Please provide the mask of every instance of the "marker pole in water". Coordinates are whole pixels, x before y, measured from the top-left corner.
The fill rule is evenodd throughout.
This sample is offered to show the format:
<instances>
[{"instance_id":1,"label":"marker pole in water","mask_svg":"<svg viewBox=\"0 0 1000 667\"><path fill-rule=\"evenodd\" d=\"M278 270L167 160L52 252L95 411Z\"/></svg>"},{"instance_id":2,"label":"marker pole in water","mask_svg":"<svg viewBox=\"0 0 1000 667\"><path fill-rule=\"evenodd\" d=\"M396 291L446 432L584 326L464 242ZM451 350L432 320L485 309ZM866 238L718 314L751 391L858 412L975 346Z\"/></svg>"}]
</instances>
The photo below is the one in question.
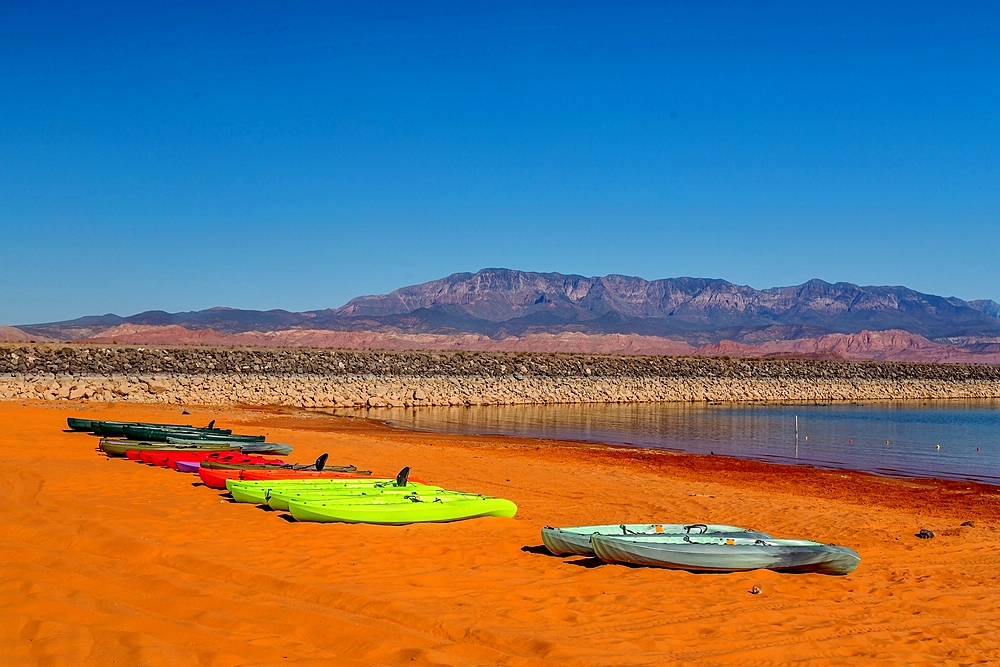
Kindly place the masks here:
<instances>
[{"instance_id":1,"label":"marker pole in water","mask_svg":"<svg viewBox=\"0 0 1000 667\"><path fill-rule=\"evenodd\" d=\"M797 415L795 415L795 458L798 459L799 440L799 436L798 419Z\"/></svg>"}]
</instances>

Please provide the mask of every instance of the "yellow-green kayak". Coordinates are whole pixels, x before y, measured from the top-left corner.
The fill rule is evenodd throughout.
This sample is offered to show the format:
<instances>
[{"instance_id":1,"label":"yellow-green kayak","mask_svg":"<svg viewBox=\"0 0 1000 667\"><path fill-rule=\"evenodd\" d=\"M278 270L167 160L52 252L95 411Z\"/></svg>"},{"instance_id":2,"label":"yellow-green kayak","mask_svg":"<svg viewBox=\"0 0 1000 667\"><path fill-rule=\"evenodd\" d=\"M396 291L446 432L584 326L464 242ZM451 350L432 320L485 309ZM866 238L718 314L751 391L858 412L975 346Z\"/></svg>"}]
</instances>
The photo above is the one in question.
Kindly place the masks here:
<instances>
[{"instance_id":1,"label":"yellow-green kayak","mask_svg":"<svg viewBox=\"0 0 1000 667\"><path fill-rule=\"evenodd\" d=\"M360 523L387 525L401 525L428 522L448 522L487 516L514 517L518 508L510 500L467 494L457 494L453 496L395 496L390 499L377 499L369 497L352 501L344 499L329 501L289 500L289 511L297 521Z\"/></svg>"},{"instance_id":2,"label":"yellow-green kayak","mask_svg":"<svg viewBox=\"0 0 1000 667\"><path fill-rule=\"evenodd\" d=\"M446 490L435 486L416 487L412 484L404 488L384 488L356 487L335 489L292 490L270 489L266 497L266 503L274 510L289 511L288 502L293 499L298 500L323 501L357 497L383 497L413 495L425 496L440 495L452 495L460 492Z\"/></svg>"},{"instance_id":3,"label":"yellow-green kayak","mask_svg":"<svg viewBox=\"0 0 1000 667\"><path fill-rule=\"evenodd\" d=\"M421 484L409 483L404 487L399 487L393 479L380 479L346 478L339 479L251 481L232 479L226 481L227 488L237 502L259 504L266 504L269 493L275 490L304 489L344 489L355 488L359 489L392 488L418 489L426 486Z\"/></svg>"}]
</instances>

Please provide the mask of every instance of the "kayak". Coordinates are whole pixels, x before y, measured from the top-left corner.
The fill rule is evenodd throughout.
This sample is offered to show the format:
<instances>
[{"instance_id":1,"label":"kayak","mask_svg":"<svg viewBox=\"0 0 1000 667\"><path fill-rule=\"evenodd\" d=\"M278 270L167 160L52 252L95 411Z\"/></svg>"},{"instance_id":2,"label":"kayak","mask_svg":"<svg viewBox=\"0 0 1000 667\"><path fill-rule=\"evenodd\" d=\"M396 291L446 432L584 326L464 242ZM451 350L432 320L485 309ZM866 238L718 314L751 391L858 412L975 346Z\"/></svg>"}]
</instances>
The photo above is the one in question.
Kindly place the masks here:
<instances>
[{"instance_id":1,"label":"kayak","mask_svg":"<svg viewBox=\"0 0 1000 667\"><path fill-rule=\"evenodd\" d=\"M291 447L285 444L260 442L250 443L214 442L170 443L126 440L105 440L100 441L100 449L110 456L125 456L126 450L145 451L184 452L231 452L247 454L272 454L282 456L291 452Z\"/></svg>"},{"instance_id":2,"label":"kayak","mask_svg":"<svg viewBox=\"0 0 1000 667\"><path fill-rule=\"evenodd\" d=\"M125 437L125 428L144 428L160 430L169 430L174 433L191 435L206 434L227 435L233 433L228 429L215 429L213 421L209 427L197 427L189 425L177 425L144 423L138 422L134 423L122 422L96 421L90 421L90 426L88 430L98 435L109 437Z\"/></svg>"},{"instance_id":3,"label":"kayak","mask_svg":"<svg viewBox=\"0 0 1000 667\"><path fill-rule=\"evenodd\" d=\"M226 483L226 488L237 502L244 503L262 504L266 503L269 495L277 490L285 490L289 488L295 488L294 482L312 481L318 481L326 483L313 488L362 488L404 488L397 486L395 480L387 479L370 479L347 475L343 475L338 478L328 478L324 480L292 480L260 481L247 481L235 479L229 479ZM419 489L424 485L406 484L406 489ZM280 482L293 482L291 486Z\"/></svg>"},{"instance_id":4,"label":"kayak","mask_svg":"<svg viewBox=\"0 0 1000 667\"><path fill-rule=\"evenodd\" d=\"M121 429L124 425L157 428L163 428L207 431L225 433L232 433L228 430L214 428L214 420L206 427L196 427L192 425L163 424L134 422L121 422L97 420L87 420L69 417L67 420L67 425L71 430L83 432L93 432L97 429L113 429L117 428L120 431L115 435L122 436Z\"/></svg>"},{"instance_id":5,"label":"kayak","mask_svg":"<svg viewBox=\"0 0 1000 667\"><path fill-rule=\"evenodd\" d=\"M736 572L760 569L769 569L781 572L845 575L855 570L860 562L858 553L845 547L823 544L807 540L767 538L752 538L703 535L632 536L595 534L591 539L595 554L603 561L688 570L694 572Z\"/></svg>"},{"instance_id":6,"label":"kayak","mask_svg":"<svg viewBox=\"0 0 1000 667\"><path fill-rule=\"evenodd\" d=\"M183 459L192 461L191 457L198 457L203 461L211 453L194 453L157 451L144 453L140 458L145 461L148 454L150 464L160 467L168 467L176 469L176 461ZM228 454L223 457L219 457L214 460L226 460L243 463L249 465L274 465L283 463L280 459L271 459L260 456L239 454L234 455Z\"/></svg>"},{"instance_id":7,"label":"kayak","mask_svg":"<svg viewBox=\"0 0 1000 667\"><path fill-rule=\"evenodd\" d=\"M262 442L266 439L264 435L243 435L213 431L207 431L195 429L179 429L175 427L157 427L125 425L122 429L122 435L128 439L145 440L164 442L169 438L181 438L199 440L222 440L242 442Z\"/></svg>"},{"instance_id":8,"label":"kayak","mask_svg":"<svg viewBox=\"0 0 1000 667\"><path fill-rule=\"evenodd\" d=\"M359 473L315 472L288 470L263 471L257 470L222 470L200 467L198 473L202 482L210 488L225 489L227 480L311 480L347 478L370 479L370 473L366 474Z\"/></svg>"},{"instance_id":9,"label":"kayak","mask_svg":"<svg viewBox=\"0 0 1000 667\"><path fill-rule=\"evenodd\" d=\"M595 556L594 551L591 545L592 534L615 535L667 535L732 534L747 537L770 537L770 535L734 526L719 524L609 524L601 525L555 528L547 526L541 530L541 537L546 548L554 555L566 555L571 554L587 556Z\"/></svg>"},{"instance_id":10,"label":"kayak","mask_svg":"<svg viewBox=\"0 0 1000 667\"><path fill-rule=\"evenodd\" d=\"M189 445L202 446L206 444L212 445L221 444L226 444L239 449L245 453L268 453L282 455L288 455L294 450L290 445L279 443L259 441L248 441L228 440L223 438L210 440L191 439L183 438L171 438L166 439L165 443L158 443L156 444L177 445Z\"/></svg>"},{"instance_id":11,"label":"kayak","mask_svg":"<svg viewBox=\"0 0 1000 667\"><path fill-rule=\"evenodd\" d=\"M321 470L317 470L314 464L292 464L279 461L275 463L238 463L218 461L205 461L205 467L210 469L225 470L235 470L239 469L252 470L260 470L264 471L271 470L289 470L312 471L353 472L366 473L371 471L358 471L356 467L352 465L342 466L324 466Z\"/></svg>"},{"instance_id":12,"label":"kayak","mask_svg":"<svg viewBox=\"0 0 1000 667\"><path fill-rule=\"evenodd\" d=\"M250 456L234 452L223 452L221 457L218 452L161 452L154 454L154 465L161 465L176 470L180 462L192 462L201 464L210 460L217 461L221 460L238 461L261 458L254 455Z\"/></svg>"},{"instance_id":13,"label":"kayak","mask_svg":"<svg viewBox=\"0 0 1000 667\"><path fill-rule=\"evenodd\" d=\"M418 496L403 496L399 502L389 502L366 498L364 503L339 501L324 502L300 500L289 500L289 512L298 521L361 523L385 525L400 525L430 522L447 522L489 516L514 517L518 508L510 500L480 496L464 495L459 498L440 497L426 498Z\"/></svg>"},{"instance_id":14,"label":"kayak","mask_svg":"<svg viewBox=\"0 0 1000 667\"><path fill-rule=\"evenodd\" d=\"M91 432L93 429L93 420L85 420L71 417L67 419L67 423L70 430L82 432Z\"/></svg>"},{"instance_id":15,"label":"kayak","mask_svg":"<svg viewBox=\"0 0 1000 667\"><path fill-rule=\"evenodd\" d=\"M127 450L140 451L207 451L222 452L226 451L237 452L237 448L231 444L221 443L202 445L170 445L163 443L152 443L137 441L115 440L101 440L99 446L101 450L109 456L116 457L124 457Z\"/></svg>"},{"instance_id":16,"label":"kayak","mask_svg":"<svg viewBox=\"0 0 1000 667\"><path fill-rule=\"evenodd\" d=\"M176 463L176 468L179 472L190 473L197 473L202 463L201 461L179 460Z\"/></svg>"},{"instance_id":17,"label":"kayak","mask_svg":"<svg viewBox=\"0 0 1000 667\"><path fill-rule=\"evenodd\" d=\"M156 457L163 457L166 467L173 469L178 469L178 464L183 462L196 463L206 463L224 461L256 461L280 461L280 459L270 459L255 455L248 455L235 451L161 451L156 452ZM126 456L130 455L127 450ZM197 471L197 467L192 470Z\"/></svg>"},{"instance_id":18,"label":"kayak","mask_svg":"<svg viewBox=\"0 0 1000 667\"><path fill-rule=\"evenodd\" d=\"M281 489L269 489L265 496L266 504L275 510L288 511L288 504L290 500L300 500L321 501L355 497L383 497L413 495L423 496L444 495L453 495L461 492L447 490L434 486L416 486L408 484L407 487L396 487L380 488L369 486L346 485L338 489L289 490Z\"/></svg>"}]
</instances>

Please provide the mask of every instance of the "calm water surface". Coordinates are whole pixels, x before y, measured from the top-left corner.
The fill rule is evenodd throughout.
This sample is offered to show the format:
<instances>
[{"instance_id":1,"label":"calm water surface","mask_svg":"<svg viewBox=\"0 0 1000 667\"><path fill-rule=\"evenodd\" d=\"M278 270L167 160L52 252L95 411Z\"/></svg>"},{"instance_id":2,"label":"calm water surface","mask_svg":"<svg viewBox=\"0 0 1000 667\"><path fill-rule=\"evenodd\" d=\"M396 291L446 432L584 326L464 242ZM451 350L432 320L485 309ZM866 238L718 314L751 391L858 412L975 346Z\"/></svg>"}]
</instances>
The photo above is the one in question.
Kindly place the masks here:
<instances>
[{"instance_id":1,"label":"calm water surface","mask_svg":"<svg viewBox=\"0 0 1000 667\"><path fill-rule=\"evenodd\" d=\"M967 479L1000 485L1000 400L985 400L803 405L685 404L506 406L399 408L375 409L366 411L336 410L333 414L359 416L383 420L398 427L451 433L492 434L622 444L704 454L713 453L773 462L862 470L884 475ZM798 416L799 436L796 448L794 417Z\"/></svg>"}]
</instances>

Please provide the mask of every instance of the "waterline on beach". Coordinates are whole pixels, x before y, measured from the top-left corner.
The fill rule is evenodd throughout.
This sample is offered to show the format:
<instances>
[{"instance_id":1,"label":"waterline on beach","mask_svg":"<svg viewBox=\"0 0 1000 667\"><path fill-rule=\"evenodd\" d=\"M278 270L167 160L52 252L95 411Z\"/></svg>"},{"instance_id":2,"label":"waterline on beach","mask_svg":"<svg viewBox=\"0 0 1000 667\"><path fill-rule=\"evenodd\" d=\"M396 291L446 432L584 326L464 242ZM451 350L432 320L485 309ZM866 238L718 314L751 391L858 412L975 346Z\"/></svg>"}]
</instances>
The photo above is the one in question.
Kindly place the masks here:
<instances>
[{"instance_id":1,"label":"waterline on beach","mask_svg":"<svg viewBox=\"0 0 1000 667\"><path fill-rule=\"evenodd\" d=\"M724 455L771 462L857 470L891 476L964 479L1000 485L1000 401L994 400L912 401L843 404L691 404L685 403L480 406L329 410L333 414L382 420L396 427L437 432L542 438L636 446L690 453ZM800 421L798 443L795 437L795 417Z\"/></svg>"}]
</instances>

